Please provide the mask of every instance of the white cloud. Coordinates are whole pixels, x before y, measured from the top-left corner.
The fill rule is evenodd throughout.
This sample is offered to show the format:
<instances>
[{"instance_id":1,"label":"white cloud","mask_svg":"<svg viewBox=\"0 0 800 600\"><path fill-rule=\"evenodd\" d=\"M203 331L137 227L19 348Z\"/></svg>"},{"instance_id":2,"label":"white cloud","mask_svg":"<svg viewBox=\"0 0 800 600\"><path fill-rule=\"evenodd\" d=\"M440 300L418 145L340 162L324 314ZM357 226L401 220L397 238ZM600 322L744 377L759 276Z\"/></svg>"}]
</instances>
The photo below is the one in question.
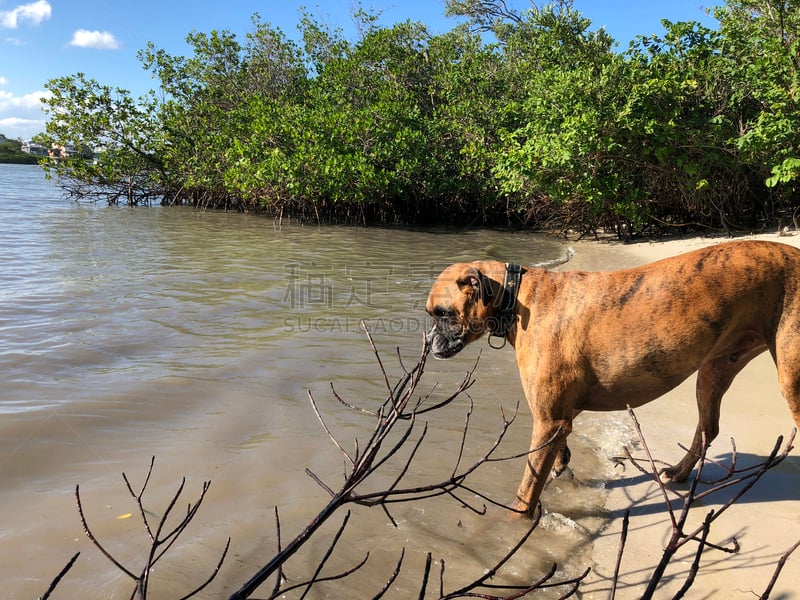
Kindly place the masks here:
<instances>
[{"instance_id":1,"label":"white cloud","mask_svg":"<svg viewBox=\"0 0 800 600\"><path fill-rule=\"evenodd\" d=\"M74 32L69 45L79 47L101 49L118 49L120 45L118 41L113 34L107 31L91 31L83 29L79 29Z\"/></svg>"},{"instance_id":2,"label":"white cloud","mask_svg":"<svg viewBox=\"0 0 800 600\"><path fill-rule=\"evenodd\" d=\"M37 91L21 96L16 96L9 92L0 90L0 113L4 112L10 109L19 109L40 108L42 104L41 99L50 97L52 92L46 91Z\"/></svg>"},{"instance_id":3,"label":"white cloud","mask_svg":"<svg viewBox=\"0 0 800 600\"><path fill-rule=\"evenodd\" d=\"M52 9L50 4L45 0L39 0L32 3L21 5L9 11L0 11L0 26L11 29L15 29L21 24L25 22L35 26L50 18L52 14Z\"/></svg>"},{"instance_id":4,"label":"white cloud","mask_svg":"<svg viewBox=\"0 0 800 600\"><path fill-rule=\"evenodd\" d=\"M9 139L16 139L20 138L24 140L29 140L36 134L45 131L46 121L43 119L25 119L13 117L7 118L0 118L0 132Z\"/></svg>"},{"instance_id":5,"label":"white cloud","mask_svg":"<svg viewBox=\"0 0 800 600\"><path fill-rule=\"evenodd\" d=\"M0 76L0 86L4 86L8 84L8 79L2 76Z\"/></svg>"},{"instance_id":6,"label":"white cloud","mask_svg":"<svg viewBox=\"0 0 800 600\"><path fill-rule=\"evenodd\" d=\"M41 99L51 96L50 91L36 91L21 96L17 96L4 90L0 90L0 132L12 139L17 138L29 139L35 134L45 130L46 117L43 112Z\"/></svg>"}]
</instances>

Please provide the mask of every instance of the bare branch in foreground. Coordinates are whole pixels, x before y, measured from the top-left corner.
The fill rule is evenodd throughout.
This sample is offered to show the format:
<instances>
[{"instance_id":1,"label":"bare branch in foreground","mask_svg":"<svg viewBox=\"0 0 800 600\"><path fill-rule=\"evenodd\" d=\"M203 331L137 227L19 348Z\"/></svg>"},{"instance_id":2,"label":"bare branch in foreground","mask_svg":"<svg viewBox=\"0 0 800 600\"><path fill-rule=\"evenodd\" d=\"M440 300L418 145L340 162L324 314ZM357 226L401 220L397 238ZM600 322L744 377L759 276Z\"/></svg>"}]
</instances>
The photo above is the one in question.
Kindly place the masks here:
<instances>
[{"instance_id":1,"label":"bare branch in foreground","mask_svg":"<svg viewBox=\"0 0 800 600\"><path fill-rule=\"evenodd\" d=\"M155 458L153 456L144 482L139 492L135 492L126 474L123 473L123 478L130 494L136 501L143 524L151 543L147 558L138 575L126 567L107 550L103 546L95 536L88 524L83 507L80 494L80 487L76 486L75 493L78 510L85 534L107 559L111 562L122 572L135 582L135 586L132 597L141 600L146 600L151 575L153 568L175 543L194 518L210 486L210 482L204 482L200 496L194 503L189 505L186 513L171 530L167 530L167 524L170 515L181 496L185 485L185 477L181 482L159 521L154 529L147 511L144 508L143 498L153 470ZM219 572L230 546L230 537L218 562L208 579L179 600L186 600L195 596L209 585Z\"/></svg>"},{"instance_id":2,"label":"bare branch in foreground","mask_svg":"<svg viewBox=\"0 0 800 600\"><path fill-rule=\"evenodd\" d=\"M285 572L291 560L312 538L320 542L320 528L346 506L380 507L390 523L397 525L389 509L399 503L410 503L438 496L449 496L465 509L484 515L488 503L518 513L471 486L468 479L480 468L490 463L527 457L529 451L511 456L497 456L500 446L517 415L516 409L509 417L500 409L501 423L499 433L477 459L467 460L465 456L474 405L466 393L473 384L477 361L452 393L443 400L432 401L433 392L419 393L427 352L425 344L416 366L407 369L398 354L402 375L393 386L371 337L367 331L387 392L375 411L362 410L343 400L332 386L334 397L340 404L371 416L375 423L365 443L356 439L353 450L347 451L324 420L312 393L308 398L325 434L345 459L344 481L334 485L309 470L305 471L328 495L328 503L289 543L284 543L281 519L275 507L276 550L274 556L229 598L235 600L250 598L271 578L274 582L266 598L273 599L294 592L304 597L320 583L345 580L365 566L370 557L370 548L337 572L325 573L327 565L344 544L340 543L351 518L349 508L336 531L327 540L327 548L311 573L290 581ZM646 455L644 459L635 458L626 450L628 460L657 483L669 515L672 531L660 561L655 567L643 598L655 597L667 569L680 549L691 542L697 545L677 598L686 596L702 574L702 557L709 550L737 553L740 547L735 539L723 546L709 541L712 525L769 470L781 462L793 447L794 431L782 452L783 439L779 437L769 457L754 467L738 468L734 443L730 466L700 455L697 473L686 492L669 491L659 477L659 461L652 456L634 412L629 412ZM559 587L562 599L577 594L591 570L567 580L556 580L557 565L536 581L513 586L495 582L511 559L528 543L541 518L541 505L526 532L491 566L481 568L481 575L462 587L448 591L445 584L446 561L440 560L438 591L431 583L433 556L427 552L424 569L419 575L419 600L435 595L439 600L471 597L492 600L513 600L547 588ZM78 486L75 491L79 514L86 535L109 561L136 584L131 598L146 600L152 569L169 550L195 517L211 483L204 482L200 495L174 527L167 523L183 493L186 482L183 478L158 522L152 521L152 512L144 510L144 500L154 467L153 457L141 488L135 488L123 472L124 483L137 506L150 546L141 571L131 569L105 549L88 525ZM452 403L463 396L468 400L459 443L454 444L454 456L441 481L406 484L414 470L413 466L428 441L429 429L419 416ZM721 507L707 513L703 524L693 529L687 525L690 510L710 494L730 489L731 495ZM404 547L388 576L378 576L374 598L384 598L400 576L406 555ZM614 599L627 540L629 516L626 512L609 598ZM781 556L762 598L767 599L792 553L800 546L800 541ZM218 575L230 546L229 538L221 557L208 579L180 600L196 597ZM391 464L394 473L376 490L363 490L364 484ZM709 481L703 478L704 468L710 464L721 468L725 476ZM50 585L45 600L77 559L77 554Z\"/></svg>"},{"instance_id":3,"label":"bare branch in foreground","mask_svg":"<svg viewBox=\"0 0 800 600\"><path fill-rule=\"evenodd\" d=\"M495 457L496 453L513 420L501 411L502 427L495 441L473 464L463 467L463 452L470 427L471 401L467 411L459 450L449 475L441 481L421 485L403 486L403 482L412 470L412 465L425 442L428 431L427 424L419 422L420 415L447 406L463 395L473 384L477 363L467 372L455 391L444 399L431 404L431 393L418 395L418 387L424 371L428 349L425 341L417 365L407 369L400 358L402 374L396 384L392 383L369 331L364 327L378 365L387 394L375 411L365 410L347 402L332 388L335 399L342 405L373 416L375 423L371 433L364 443L356 440L354 450L347 451L325 422L312 393L308 394L310 403L326 434L345 459L346 469L341 485L333 485L307 469L308 475L319 484L329 497L329 502L294 539L289 542L244 585L230 596L231 600L250 598L268 579L277 575L271 598L287 592L282 583L282 568L339 508L351 504L373 507L380 506L392 524L396 523L388 508L391 504L412 502L443 495L456 499L461 506L480 514L485 513L486 507L473 506L459 495L462 491L514 512L519 512L467 486L466 479L486 463L523 457L528 452L512 457ZM475 596L485 598L499 598L503 597L475 592L480 588L496 587L486 583L524 543L536 527L538 519L514 548L483 576L464 588L448 594L441 590L440 597ZM361 491L362 485L393 460L401 460L399 470L385 487L376 491ZM514 592L510 598L520 597L542 586L527 586L523 594L519 589L497 585L496 589ZM377 593L381 597L399 574L403 561L402 554L386 585ZM309 587L321 580L319 568L311 578L302 584ZM423 574L423 596L430 575L428 566ZM553 585L577 584L573 582L561 582ZM329 553L334 550L335 540L329 548ZM347 573L360 568L363 562Z\"/></svg>"},{"instance_id":4,"label":"bare branch in foreground","mask_svg":"<svg viewBox=\"0 0 800 600\"><path fill-rule=\"evenodd\" d=\"M706 458L706 443L701 444L704 449L699 459L696 476L692 479L688 491L682 494L668 488L659 475L659 471L650 451L635 413L629 407L628 411L646 456L644 461L634 458L626 448L627 458L642 472L647 474L657 484L666 506L671 523L671 536L642 596L643 600L654 598L668 566L677 552L689 542L696 542L698 546L686 580L675 598L683 597L696 580L700 567L700 560L704 550L711 549L729 553L737 553L741 547L734 537L728 547L712 543L708 539L712 524L717 520L763 477L767 471L781 463L793 448L796 430L793 430L783 450L783 436L779 436L771 452L765 460L751 467L740 469L736 468L736 456L735 443L732 439L733 457L731 466L720 465L718 461L712 461ZM739 486L719 508L709 512L701 525L687 532L687 520L691 510L701 499L735 486ZM725 474L721 477L710 482L703 480L703 470L709 464L721 466ZM780 561L768 589L773 586L788 555L796 549L796 544ZM680 512L676 513L670 500L671 493L683 501ZM615 570L611 599L616 588L618 574ZM701 482L711 486L702 492L697 490ZM626 540L624 527L620 554L621 558ZM649 469L643 467L640 462L647 462Z\"/></svg>"}]
</instances>

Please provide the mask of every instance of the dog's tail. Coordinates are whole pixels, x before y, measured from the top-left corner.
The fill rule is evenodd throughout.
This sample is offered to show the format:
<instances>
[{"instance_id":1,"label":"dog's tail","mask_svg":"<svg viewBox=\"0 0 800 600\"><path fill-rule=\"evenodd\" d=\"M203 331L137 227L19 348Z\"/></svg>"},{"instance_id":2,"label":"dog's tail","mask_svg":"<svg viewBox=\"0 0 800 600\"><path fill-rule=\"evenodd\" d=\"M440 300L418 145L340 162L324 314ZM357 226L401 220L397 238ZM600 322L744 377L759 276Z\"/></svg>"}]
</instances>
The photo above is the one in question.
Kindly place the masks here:
<instances>
[{"instance_id":1,"label":"dog's tail","mask_svg":"<svg viewBox=\"0 0 800 600\"><path fill-rule=\"evenodd\" d=\"M537 263L531 266L534 268L538 268L549 269L566 263L570 261L573 257L575 255L575 251L572 247L568 247L564 256L554 259Z\"/></svg>"}]
</instances>

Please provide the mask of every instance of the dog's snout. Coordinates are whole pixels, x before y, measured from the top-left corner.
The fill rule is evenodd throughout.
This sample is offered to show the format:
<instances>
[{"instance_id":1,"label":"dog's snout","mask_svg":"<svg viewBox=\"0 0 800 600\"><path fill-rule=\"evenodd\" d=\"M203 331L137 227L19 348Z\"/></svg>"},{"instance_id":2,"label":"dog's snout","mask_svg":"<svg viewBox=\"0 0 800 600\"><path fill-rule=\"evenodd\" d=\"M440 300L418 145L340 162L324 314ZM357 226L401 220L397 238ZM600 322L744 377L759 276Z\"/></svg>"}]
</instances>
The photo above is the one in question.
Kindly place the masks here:
<instances>
[{"instance_id":1,"label":"dog's snout","mask_svg":"<svg viewBox=\"0 0 800 600\"><path fill-rule=\"evenodd\" d=\"M430 343L436 335L437 333L437 327L435 323L428 331L426 334L426 340Z\"/></svg>"}]
</instances>

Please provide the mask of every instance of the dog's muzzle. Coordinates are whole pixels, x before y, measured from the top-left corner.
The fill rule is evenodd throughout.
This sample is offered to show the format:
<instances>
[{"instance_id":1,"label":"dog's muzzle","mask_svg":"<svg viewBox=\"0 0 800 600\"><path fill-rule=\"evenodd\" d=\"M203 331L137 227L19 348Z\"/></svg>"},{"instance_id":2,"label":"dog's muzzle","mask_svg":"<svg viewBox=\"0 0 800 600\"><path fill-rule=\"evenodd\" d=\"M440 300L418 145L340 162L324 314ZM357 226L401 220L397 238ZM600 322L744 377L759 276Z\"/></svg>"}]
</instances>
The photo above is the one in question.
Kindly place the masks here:
<instances>
[{"instance_id":1,"label":"dog's muzzle","mask_svg":"<svg viewBox=\"0 0 800 600\"><path fill-rule=\"evenodd\" d=\"M437 325L433 325L426 337L426 340L430 351L436 359L447 359L458 353L466 345L462 339L451 337L441 332Z\"/></svg>"}]
</instances>

